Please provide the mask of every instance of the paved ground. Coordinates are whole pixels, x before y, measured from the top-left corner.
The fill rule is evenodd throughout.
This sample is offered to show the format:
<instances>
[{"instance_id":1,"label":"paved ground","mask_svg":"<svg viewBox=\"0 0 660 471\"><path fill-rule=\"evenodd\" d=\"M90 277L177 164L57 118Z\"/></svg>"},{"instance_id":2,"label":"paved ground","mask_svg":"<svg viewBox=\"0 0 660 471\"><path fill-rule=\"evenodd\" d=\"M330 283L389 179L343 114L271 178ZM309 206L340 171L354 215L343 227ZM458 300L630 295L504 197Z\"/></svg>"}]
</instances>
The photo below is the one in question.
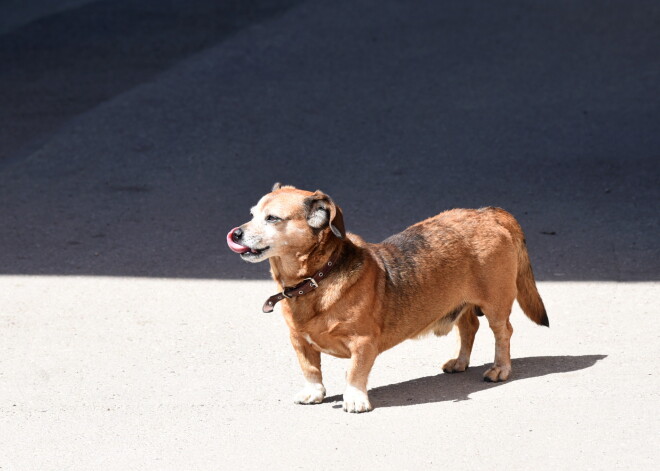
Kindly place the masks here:
<instances>
[{"instance_id":1,"label":"paved ground","mask_svg":"<svg viewBox=\"0 0 660 471\"><path fill-rule=\"evenodd\" d=\"M71 1L54 10L45 2L0 4L0 193L0 469L216 469L221 468L338 469L378 465L387 469L450 467L461 469L650 469L658 466L659 399L657 302L660 297L659 186L660 112L660 7L654 1L454 2L339 1L171 2ZM281 317L258 312L263 299L273 291L264 266L244 265L223 246L226 230L246 220L248 208L277 180L330 193L344 209L348 229L375 241L445 208L498 205L513 211L523 224L552 327L542 330L514 311L514 380L497 386L479 381L494 349L487 327L479 332L471 370L462 376L438 374L454 347L452 338L408 342L379 357L370 381L375 412L352 417L339 409L345 361L324 357L329 397L324 405L303 407L290 404L300 380Z\"/></svg>"}]
</instances>

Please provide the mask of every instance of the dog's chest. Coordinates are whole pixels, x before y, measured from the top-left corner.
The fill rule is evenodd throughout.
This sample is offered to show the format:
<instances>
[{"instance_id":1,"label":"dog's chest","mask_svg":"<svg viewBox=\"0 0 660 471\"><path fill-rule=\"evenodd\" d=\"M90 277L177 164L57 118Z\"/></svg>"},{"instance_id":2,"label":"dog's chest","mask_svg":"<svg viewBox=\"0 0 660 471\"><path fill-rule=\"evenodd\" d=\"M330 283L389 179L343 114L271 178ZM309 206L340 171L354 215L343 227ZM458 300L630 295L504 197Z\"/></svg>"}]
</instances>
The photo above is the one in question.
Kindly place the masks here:
<instances>
[{"instance_id":1,"label":"dog's chest","mask_svg":"<svg viewBox=\"0 0 660 471\"><path fill-rule=\"evenodd\" d=\"M342 357L346 356L337 348L332 348L328 342L323 340L319 338L316 339L317 341L314 340L311 335L307 333L303 333L303 338L316 350L320 352L335 356Z\"/></svg>"}]
</instances>

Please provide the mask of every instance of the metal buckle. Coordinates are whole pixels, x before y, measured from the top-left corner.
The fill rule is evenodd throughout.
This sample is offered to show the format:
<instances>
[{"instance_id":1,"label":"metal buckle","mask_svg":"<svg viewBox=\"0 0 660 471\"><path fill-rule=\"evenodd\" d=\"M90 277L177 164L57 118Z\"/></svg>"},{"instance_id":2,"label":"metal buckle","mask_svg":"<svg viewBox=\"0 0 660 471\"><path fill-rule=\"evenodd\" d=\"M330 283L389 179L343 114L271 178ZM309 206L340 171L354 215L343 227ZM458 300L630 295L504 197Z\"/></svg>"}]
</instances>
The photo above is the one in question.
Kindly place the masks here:
<instances>
[{"instance_id":1,"label":"metal buckle","mask_svg":"<svg viewBox=\"0 0 660 471\"><path fill-rule=\"evenodd\" d=\"M280 294L285 297L285 298L290 299L293 297L288 295L284 292L286 291L284 289Z\"/></svg>"},{"instance_id":2,"label":"metal buckle","mask_svg":"<svg viewBox=\"0 0 660 471\"><path fill-rule=\"evenodd\" d=\"M309 281L310 285L315 289L318 288L318 284L317 283L314 279L310 277L311 278L305 278L304 281Z\"/></svg>"}]
</instances>

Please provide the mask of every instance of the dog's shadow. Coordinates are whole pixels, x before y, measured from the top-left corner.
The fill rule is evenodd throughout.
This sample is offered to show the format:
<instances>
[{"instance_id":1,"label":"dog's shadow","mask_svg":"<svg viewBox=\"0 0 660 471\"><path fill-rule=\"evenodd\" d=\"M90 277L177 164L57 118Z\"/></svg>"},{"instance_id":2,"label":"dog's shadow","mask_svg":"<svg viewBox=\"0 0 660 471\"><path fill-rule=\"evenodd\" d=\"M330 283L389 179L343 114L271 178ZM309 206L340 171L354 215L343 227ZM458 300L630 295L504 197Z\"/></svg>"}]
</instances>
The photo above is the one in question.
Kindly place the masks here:
<instances>
[{"instance_id":1,"label":"dog's shadow","mask_svg":"<svg viewBox=\"0 0 660 471\"><path fill-rule=\"evenodd\" d=\"M447 401L461 401L469 399L470 394L507 384L515 381L557 373L564 373L589 368L608 355L584 355L582 356L554 356L532 357L512 359L512 376L508 381L501 383L490 383L483 381L482 375L492 364L486 364L475 367L470 367L465 373L447 374L441 373L434 375L374 388L369 391L369 396L374 407L395 407ZM342 395L335 395L325 398L324 403L342 402ZM332 407L339 408L342 404L337 404Z\"/></svg>"}]
</instances>

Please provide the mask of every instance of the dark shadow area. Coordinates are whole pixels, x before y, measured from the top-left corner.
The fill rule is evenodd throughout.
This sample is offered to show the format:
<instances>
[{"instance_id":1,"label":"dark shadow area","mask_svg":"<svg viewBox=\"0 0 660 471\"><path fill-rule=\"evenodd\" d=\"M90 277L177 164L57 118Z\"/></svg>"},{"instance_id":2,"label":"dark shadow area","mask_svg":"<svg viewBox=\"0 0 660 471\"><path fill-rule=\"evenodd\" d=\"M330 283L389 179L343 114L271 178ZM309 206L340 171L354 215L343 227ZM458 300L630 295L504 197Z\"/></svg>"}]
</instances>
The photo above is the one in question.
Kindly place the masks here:
<instances>
[{"instance_id":1,"label":"dark shadow area","mask_svg":"<svg viewBox=\"0 0 660 471\"><path fill-rule=\"evenodd\" d=\"M255 23L278 16L300 1L292 0L188 0L184 1L140 0L105 0L91 3L39 19L5 35L0 35L0 129L0 169L6 160L34 150L52 132L72 118L152 77L177 62Z\"/></svg>"},{"instance_id":2,"label":"dark shadow area","mask_svg":"<svg viewBox=\"0 0 660 471\"><path fill-rule=\"evenodd\" d=\"M512 376L508 381L500 383L490 383L483 381L482 375L492 365L488 364L469 368L466 372L458 374L440 374L375 388L369 390L369 396L374 407L395 407L447 401L461 401L470 399L471 394L517 381L551 374L573 372L594 366L599 361L605 359L608 355L584 355L580 356L557 356L533 357L512 359ZM342 394L325 398L324 402L342 402Z\"/></svg>"},{"instance_id":3,"label":"dark shadow area","mask_svg":"<svg viewBox=\"0 0 660 471\"><path fill-rule=\"evenodd\" d=\"M225 232L248 219L248 209L277 181L308 189L324 189L343 207L347 229L375 243L419 220L453 207L501 206L516 215L525 230L532 263L538 280L660 280L660 94L660 3L654 1L460 2L404 2L392 1L328 2L296 2L136 1L97 2L39 20L0 38L0 157L10 163L0 167L0 273L253 279L267 279L268 266L246 264L224 246Z\"/></svg>"}]
</instances>

